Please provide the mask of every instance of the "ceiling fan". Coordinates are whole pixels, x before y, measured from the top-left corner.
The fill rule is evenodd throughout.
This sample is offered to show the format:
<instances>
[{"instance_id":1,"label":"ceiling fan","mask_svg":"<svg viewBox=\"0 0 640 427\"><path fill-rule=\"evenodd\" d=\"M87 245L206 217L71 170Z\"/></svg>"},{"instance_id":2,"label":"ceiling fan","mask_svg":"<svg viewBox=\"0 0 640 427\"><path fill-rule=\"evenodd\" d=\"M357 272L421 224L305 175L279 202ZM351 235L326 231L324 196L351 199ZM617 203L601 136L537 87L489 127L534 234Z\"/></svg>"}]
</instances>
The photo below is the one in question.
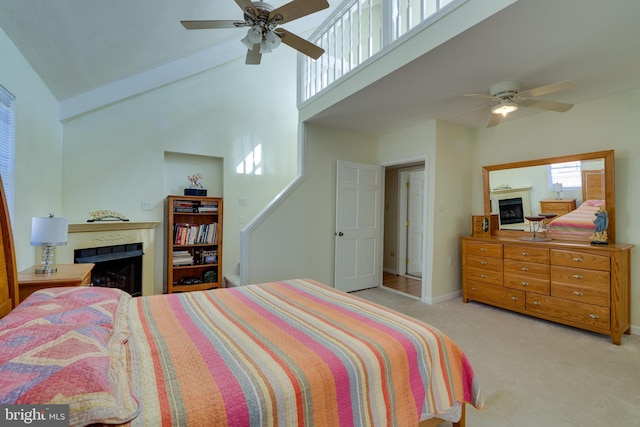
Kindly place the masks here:
<instances>
[{"instance_id":1,"label":"ceiling fan","mask_svg":"<svg viewBox=\"0 0 640 427\"><path fill-rule=\"evenodd\" d=\"M489 94L468 94L464 96L491 100L495 102L479 108L490 107L492 115L486 127L492 127L498 125L502 118L506 117L509 113L516 111L521 107L531 108L559 112L565 112L572 108L574 104L563 103L554 101L535 99L537 97L569 89L577 86L574 82L566 80L523 91L520 90L521 86L520 82L514 81L501 82L490 87Z\"/></svg>"},{"instance_id":2,"label":"ceiling fan","mask_svg":"<svg viewBox=\"0 0 640 427\"><path fill-rule=\"evenodd\" d=\"M216 20L180 21L187 30L249 27L247 34L241 41L247 47L246 64L260 64L262 53L267 53L278 47L281 42L316 60L324 53L323 49L278 26L329 7L327 0L294 0L280 7L276 8L262 1L234 0L244 12L244 21Z\"/></svg>"}]
</instances>

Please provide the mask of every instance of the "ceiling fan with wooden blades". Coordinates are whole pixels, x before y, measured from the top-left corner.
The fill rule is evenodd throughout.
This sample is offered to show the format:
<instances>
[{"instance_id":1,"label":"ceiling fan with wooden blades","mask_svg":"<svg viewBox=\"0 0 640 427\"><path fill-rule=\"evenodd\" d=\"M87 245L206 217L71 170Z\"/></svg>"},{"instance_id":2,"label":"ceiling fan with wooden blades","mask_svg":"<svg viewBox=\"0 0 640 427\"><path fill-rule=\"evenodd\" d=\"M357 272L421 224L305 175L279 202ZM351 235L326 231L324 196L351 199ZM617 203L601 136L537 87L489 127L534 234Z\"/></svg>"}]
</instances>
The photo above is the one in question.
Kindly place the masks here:
<instances>
[{"instance_id":1,"label":"ceiling fan with wooden blades","mask_svg":"<svg viewBox=\"0 0 640 427\"><path fill-rule=\"evenodd\" d=\"M565 112L572 108L573 104L559 102L534 98L565 90L570 89L576 86L574 82L566 80L527 90L521 92L521 86L520 82L514 81L501 82L490 87L489 94L468 94L464 96L476 98L489 99L494 102L479 108L485 108L490 107L492 115L486 127L492 127L498 125L502 119L510 113L517 111L520 107L538 109L559 112Z\"/></svg>"},{"instance_id":2,"label":"ceiling fan with wooden blades","mask_svg":"<svg viewBox=\"0 0 640 427\"><path fill-rule=\"evenodd\" d=\"M244 12L244 21L222 20L186 20L180 22L187 30L249 27L247 34L241 41L247 47L246 64L260 64L262 53L267 53L278 47L281 42L314 59L318 59L324 52L322 48L280 27L280 25L308 15L329 7L327 0L294 0L280 7L276 8L262 1L234 0Z\"/></svg>"}]
</instances>

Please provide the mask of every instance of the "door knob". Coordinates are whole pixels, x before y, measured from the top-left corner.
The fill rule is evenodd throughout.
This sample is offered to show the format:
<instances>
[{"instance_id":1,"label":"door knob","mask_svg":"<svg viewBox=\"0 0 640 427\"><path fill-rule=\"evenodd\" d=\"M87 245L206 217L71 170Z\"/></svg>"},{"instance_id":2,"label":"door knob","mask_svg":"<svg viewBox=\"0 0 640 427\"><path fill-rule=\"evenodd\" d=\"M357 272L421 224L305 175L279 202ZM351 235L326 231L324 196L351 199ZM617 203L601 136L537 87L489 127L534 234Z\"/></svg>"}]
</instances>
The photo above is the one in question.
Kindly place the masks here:
<instances>
[{"instance_id":1,"label":"door knob","mask_svg":"<svg viewBox=\"0 0 640 427\"><path fill-rule=\"evenodd\" d=\"M343 232L338 232L337 235L341 237L344 235Z\"/></svg>"}]
</instances>

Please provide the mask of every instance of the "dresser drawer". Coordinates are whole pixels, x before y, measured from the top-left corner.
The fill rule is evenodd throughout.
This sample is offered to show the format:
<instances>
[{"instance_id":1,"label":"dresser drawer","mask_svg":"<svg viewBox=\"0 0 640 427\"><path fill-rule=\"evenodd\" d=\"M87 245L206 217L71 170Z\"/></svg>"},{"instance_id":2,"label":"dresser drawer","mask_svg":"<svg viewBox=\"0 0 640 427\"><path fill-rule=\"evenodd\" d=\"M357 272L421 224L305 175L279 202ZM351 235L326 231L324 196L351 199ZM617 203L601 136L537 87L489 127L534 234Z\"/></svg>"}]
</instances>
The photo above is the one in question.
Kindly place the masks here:
<instances>
[{"instance_id":1,"label":"dresser drawer","mask_svg":"<svg viewBox=\"0 0 640 427\"><path fill-rule=\"evenodd\" d=\"M541 202L540 204L542 213L555 213L559 215L563 215L568 213L573 210L571 205L566 203L546 202Z\"/></svg>"},{"instance_id":2,"label":"dresser drawer","mask_svg":"<svg viewBox=\"0 0 640 427\"><path fill-rule=\"evenodd\" d=\"M550 284L548 279L543 279L507 274L505 271L504 278L504 286L514 289L517 289L529 292L533 292L546 295L550 295Z\"/></svg>"},{"instance_id":3,"label":"dresser drawer","mask_svg":"<svg viewBox=\"0 0 640 427\"><path fill-rule=\"evenodd\" d=\"M550 252L551 265L556 265L599 270L610 271L610 257L582 252L554 249L553 248Z\"/></svg>"},{"instance_id":4,"label":"dresser drawer","mask_svg":"<svg viewBox=\"0 0 640 427\"><path fill-rule=\"evenodd\" d=\"M503 275L502 271L494 271L484 270L480 269L468 268L466 272L466 280L469 281L480 282L480 283L497 285L498 286L502 286L503 282Z\"/></svg>"},{"instance_id":5,"label":"dresser drawer","mask_svg":"<svg viewBox=\"0 0 640 427\"><path fill-rule=\"evenodd\" d=\"M548 264L549 262L549 249L527 247L513 246L504 246L504 258L507 259Z\"/></svg>"},{"instance_id":6,"label":"dresser drawer","mask_svg":"<svg viewBox=\"0 0 640 427\"><path fill-rule=\"evenodd\" d=\"M482 242L466 242L465 246L467 254L485 256L497 258L503 258L503 246L500 244L494 244Z\"/></svg>"},{"instance_id":7,"label":"dresser drawer","mask_svg":"<svg viewBox=\"0 0 640 427\"><path fill-rule=\"evenodd\" d=\"M609 291L610 287L610 273L607 271L590 270L557 266L551 266L551 283L564 283L587 287Z\"/></svg>"},{"instance_id":8,"label":"dresser drawer","mask_svg":"<svg viewBox=\"0 0 640 427\"><path fill-rule=\"evenodd\" d=\"M529 293L526 296L526 310L532 312L554 317L556 318L606 330L610 330L610 312L609 308L596 305L581 303L565 299Z\"/></svg>"},{"instance_id":9,"label":"dresser drawer","mask_svg":"<svg viewBox=\"0 0 640 427\"><path fill-rule=\"evenodd\" d=\"M502 272L503 268L503 260L498 258L493 258L485 256L468 255L466 261L467 267L472 268L476 268L482 270L487 270L491 271Z\"/></svg>"},{"instance_id":10,"label":"dresser drawer","mask_svg":"<svg viewBox=\"0 0 640 427\"><path fill-rule=\"evenodd\" d=\"M609 289L600 289L561 283L554 283L551 287L551 295L556 297L569 299L570 300L607 307L610 307L610 293Z\"/></svg>"},{"instance_id":11,"label":"dresser drawer","mask_svg":"<svg viewBox=\"0 0 640 427\"><path fill-rule=\"evenodd\" d=\"M525 292L499 286L483 284L469 284L467 288L467 297L472 300L476 300L484 302L498 304L521 309L525 309Z\"/></svg>"},{"instance_id":12,"label":"dresser drawer","mask_svg":"<svg viewBox=\"0 0 640 427\"><path fill-rule=\"evenodd\" d=\"M545 264L534 263L510 260L504 259L504 274L513 274L528 277L549 280L549 265Z\"/></svg>"}]
</instances>

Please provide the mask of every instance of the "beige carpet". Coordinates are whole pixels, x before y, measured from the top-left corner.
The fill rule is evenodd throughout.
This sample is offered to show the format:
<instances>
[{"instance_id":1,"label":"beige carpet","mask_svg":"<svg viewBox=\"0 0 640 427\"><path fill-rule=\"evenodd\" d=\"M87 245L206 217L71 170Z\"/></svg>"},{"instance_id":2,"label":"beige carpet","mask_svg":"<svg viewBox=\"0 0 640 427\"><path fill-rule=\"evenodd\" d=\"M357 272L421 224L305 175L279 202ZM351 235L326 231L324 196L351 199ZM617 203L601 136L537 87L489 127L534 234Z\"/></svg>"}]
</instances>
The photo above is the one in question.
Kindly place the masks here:
<instances>
[{"instance_id":1,"label":"beige carpet","mask_svg":"<svg viewBox=\"0 0 640 427\"><path fill-rule=\"evenodd\" d=\"M376 288L353 293L358 296L386 306L424 321L438 328L456 341L468 357L473 366L485 399L485 408L479 411L469 406L467 412L467 427L504 426L522 427L603 426L640 426L640 336L624 334L621 346L612 345L609 337L533 318L477 303L463 304L460 298L433 305L429 305L382 288Z\"/></svg>"}]
</instances>

